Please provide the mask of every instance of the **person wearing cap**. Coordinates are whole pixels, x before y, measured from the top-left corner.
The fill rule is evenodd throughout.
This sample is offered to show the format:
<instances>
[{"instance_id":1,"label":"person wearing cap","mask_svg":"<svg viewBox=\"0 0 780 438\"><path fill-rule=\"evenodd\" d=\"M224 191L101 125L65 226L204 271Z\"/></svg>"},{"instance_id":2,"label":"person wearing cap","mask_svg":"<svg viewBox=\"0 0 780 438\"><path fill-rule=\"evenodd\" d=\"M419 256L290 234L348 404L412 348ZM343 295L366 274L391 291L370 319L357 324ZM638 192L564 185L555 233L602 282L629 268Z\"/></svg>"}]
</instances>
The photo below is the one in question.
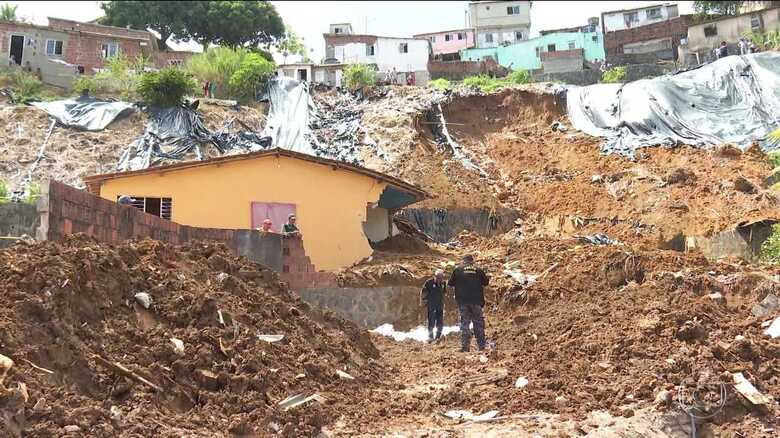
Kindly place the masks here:
<instances>
[{"instance_id":1,"label":"person wearing cap","mask_svg":"<svg viewBox=\"0 0 780 438\"><path fill-rule=\"evenodd\" d=\"M428 335L429 342L440 339L443 328L443 309L444 305L443 300L447 287L443 270L439 269L435 271L434 277L427 280L424 284L420 293L421 306L424 302L427 307ZM436 330L435 337L433 330L435 326Z\"/></svg>"},{"instance_id":2,"label":"person wearing cap","mask_svg":"<svg viewBox=\"0 0 780 438\"><path fill-rule=\"evenodd\" d=\"M283 229L282 231L285 236L293 236L300 237L301 233L296 224L296 218L295 214L290 214L288 217L288 222L283 225Z\"/></svg>"},{"instance_id":3,"label":"person wearing cap","mask_svg":"<svg viewBox=\"0 0 780 438\"><path fill-rule=\"evenodd\" d=\"M128 195L121 195L118 200L117 202L121 205L132 206L134 199Z\"/></svg>"},{"instance_id":4,"label":"person wearing cap","mask_svg":"<svg viewBox=\"0 0 780 438\"><path fill-rule=\"evenodd\" d=\"M453 270L448 285L455 288L455 297L459 310L460 326L462 346L460 351L465 352L469 351L471 335L470 325L473 325L473 330L479 350L484 350L486 343L483 309L485 303L484 294L484 287L489 284L489 279L482 268L474 266L474 259L472 255L466 255L463 259L463 264Z\"/></svg>"}]
</instances>

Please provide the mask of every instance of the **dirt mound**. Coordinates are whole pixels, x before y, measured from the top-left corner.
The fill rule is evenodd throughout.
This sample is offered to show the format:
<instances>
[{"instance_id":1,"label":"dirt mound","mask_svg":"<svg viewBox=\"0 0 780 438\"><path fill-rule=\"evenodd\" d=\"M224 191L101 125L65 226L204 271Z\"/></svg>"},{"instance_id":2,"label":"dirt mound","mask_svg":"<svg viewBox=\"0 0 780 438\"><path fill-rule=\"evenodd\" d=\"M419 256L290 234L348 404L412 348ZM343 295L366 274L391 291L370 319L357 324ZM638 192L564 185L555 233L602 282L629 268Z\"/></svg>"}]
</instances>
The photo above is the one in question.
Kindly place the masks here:
<instances>
[{"instance_id":1,"label":"dirt mound","mask_svg":"<svg viewBox=\"0 0 780 438\"><path fill-rule=\"evenodd\" d=\"M413 254L421 254L431 252L431 248L422 240L414 236L403 233L391 237L372 245L373 249L385 252L389 252Z\"/></svg>"},{"instance_id":2,"label":"dirt mound","mask_svg":"<svg viewBox=\"0 0 780 438\"><path fill-rule=\"evenodd\" d=\"M378 352L364 331L330 313L322 314L288 291L272 271L232 255L224 246L205 243L176 247L154 241L129 242L113 247L76 234L61 243L18 244L0 253L0 353L15 361L0 393L3 436L61 436L77 428L85 436L214 436L226 434L264 436L279 430L286 436L310 435L331 419L331 414L317 403L285 412L277 403L291 395L319 393L329 405L354 404L355 389L378 380L378 370L373 364ZM284 335L278 342L263 341L259 335ZM348 372L355 380L339 378L337 370Z\"/></svg>"}]
</instances>

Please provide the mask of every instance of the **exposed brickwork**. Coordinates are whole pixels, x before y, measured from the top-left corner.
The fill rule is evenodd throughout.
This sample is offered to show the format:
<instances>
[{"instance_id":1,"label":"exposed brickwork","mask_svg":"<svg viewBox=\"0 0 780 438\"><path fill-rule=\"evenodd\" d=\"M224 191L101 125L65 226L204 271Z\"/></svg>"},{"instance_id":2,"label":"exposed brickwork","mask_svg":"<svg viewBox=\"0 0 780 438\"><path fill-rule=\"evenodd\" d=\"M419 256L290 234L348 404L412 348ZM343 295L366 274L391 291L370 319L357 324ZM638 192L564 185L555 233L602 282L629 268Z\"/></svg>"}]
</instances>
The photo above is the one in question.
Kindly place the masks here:
<instances>
[{"instance_id":1,"label":"exposed brickwork","mask_svg":"<svg viewBox=\"0 0 780 438\"><path fill-rule=\"evenodd\" d=\"M120 53L131 59L135 58L142 53L149 56L150 52L147 46L143 48L138 40L132 40L116 39L109 37L104 37L94 36L90 34L71 35L69 48L64 53L64 60L71 64L84 67L86 74L93 74L95 69L103 68L105 60L102 53L102 45L105 43L118 43Z\"/></svg>"},{"instance_id":2,"label":"exposed brickwork","mask_svg":"<svg viewBox=\"0 0 780 438\"><path fill-rule=\"evenodd\" d=\"M142 30L129 29L120 27L108 26L49 17L48 20L49 28L58 30L87 32L105 35L105 36L121 38L132 38L148 40L151 34L149 32Z\"/></svg>"},{"instance_id":3,"label":"exposed brickwork","mask_svg":"<svg viewBox=\"0 0 780 438\"><path fill-rule=\"evenodd\" d=\"M687 33L690 22L690 16L680 16L669 20L625 30L607 32L604 36L604 45L608 61L614 56L623 53L623 45L628 44L658 39L665 38L671 38L675 53L680 40L687 37Z\"/></svg>"},{"instance_id":4,"label":"exposed brickwork","mask_svg":"<svg viewBox=\"0 0 780 438\"><path fill-rule=\"evenodd\" d=\"M289 284L290 288L296 290L317 287L337 287L336 275L331 272L318 272L305 252L303 239L295 237L283 238L283 254L282 258L283 262L283 268L280 278Z\"/></svg>"},{"instance_id":5,"label":"exposed brickwork","mask_svg":"<svg viewBox=\"0 0 780 438\"><path fill-rule=\"evenodd\" d=\"M495 60L491 57L487 57L482 62L472 61L436 61L432 60L428 61L427 68L431 79L445 78L452 80L461 80L469 76L486 73L499 71L499 67Z\"/></svg>"},{"instance_id":6,"label":"exposed brickwork","mask_svg":"<svg viewBox=\"0 0 780 438\"><path fill-rule=\"evenodd\" d=\"M41 215L41 224L37 236L39 240L58 240L69 234L84 233L104 242L115 243L123 240L148 238L176 244L181 244L195 240L217 241L224 243L235 252L239 252L237 234L247 232L247 230L215 229L186 226L145 213L135 207L123 206L92 194L57 182L50 182L43 190L42 198L38 208ZM281 279L294 289L314 287L336 287L336 277L332 272L318 272L305 253L303 241L299 238L283 238L283 244L274 251L283 261Z\"/></svg>"}]
</instances>

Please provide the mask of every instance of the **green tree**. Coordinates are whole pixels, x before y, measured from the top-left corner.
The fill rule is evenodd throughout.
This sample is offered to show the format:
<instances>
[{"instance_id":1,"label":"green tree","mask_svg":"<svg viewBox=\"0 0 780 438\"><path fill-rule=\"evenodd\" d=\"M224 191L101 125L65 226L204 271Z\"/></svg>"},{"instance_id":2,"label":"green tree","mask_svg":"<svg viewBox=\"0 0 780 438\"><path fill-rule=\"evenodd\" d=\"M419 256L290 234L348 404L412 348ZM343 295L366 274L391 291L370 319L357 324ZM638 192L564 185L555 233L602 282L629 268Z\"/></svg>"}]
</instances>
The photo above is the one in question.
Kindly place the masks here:
<instances>
[{"instance_id":1,"label":"green tree","mask_svg":"<svg viewBox=\"0 0 780 438\"><path fill-rule=\"evenodd\" d=\"M734 15L738 14L740 8L746 1L694 1L694 9L699 16L720 15Z\"/></svg>"},{"instance_id":2,"label":"green tree","mask_svg":"<svg viewBox=\"0 0 780 438\"><path fill-rule=\"evenodd\" d=\"M275 65L256 53L248 53L241 61L239 69L232 74L229 80L229 86L233 95L240 98L254 98L257 94L259 88L275 70Z\"/></svg>"},{"instance_id":3,"label":"green tree","mask_svg":"<svg viewBox=\"0 0 780 438\"><path fill-rule=\"evenodd\" d=\"M138 94L142 97L143 101L153 106L166 107L176 106L182 103L185 96L194 92L196 88L196 83L188 74L181 70L176 68L166 68L156 72L146 72L141 75L137 88Z\"/></svg>"},{"instance_id":4,"label":"green tree","mask_svg":"<svg viewBox=\"0 0 780 438\"><path fill-rule=\"evenodd\" d=\"M19 20L16 14L18 5L3 4L0 8L0 21L19 21Z\"/></svg>"},{"instance_id":5,"label":"green tree","mask_svg":"<svg viewBox=\"0 0 780 438\"><path fill-rule=\"evenodd\" d=\"M305 46L294 31L288 31L279 44L278 47L284 58L283 64L284 62L286 64L287 57L290 55L299 55L305 59L307 53Z\"/></svg>"},{"instance_id":6,"label":"green tree","mask_svg":"<svg viewBox=\"0 0 780 438\"><path fill-rule=\"evenodd\" d=\"M175 40L188 40L190 36L189 27L198 8L202 2L192 1L106 1L100 5L106 15L99 20L101 24L121 27L130 26L136 29L151 29L160 34L159 44L161 48L166 49L168 39L173 36Z\"/></svg>"},{"instance_id":7,"label":"green tree","mask_svg":"<svg viewBox=\"0 0 780 438\"><path fill-rule=\"evenodd\" d=\"M234 47L263 47L268 48L272 43L277 43L284 37L285 29L282 19L272 4L266 1L207 1L198 3L197 12L188 26L189 36L206 48L212 44Z\"/></svg>"}]
</instances>

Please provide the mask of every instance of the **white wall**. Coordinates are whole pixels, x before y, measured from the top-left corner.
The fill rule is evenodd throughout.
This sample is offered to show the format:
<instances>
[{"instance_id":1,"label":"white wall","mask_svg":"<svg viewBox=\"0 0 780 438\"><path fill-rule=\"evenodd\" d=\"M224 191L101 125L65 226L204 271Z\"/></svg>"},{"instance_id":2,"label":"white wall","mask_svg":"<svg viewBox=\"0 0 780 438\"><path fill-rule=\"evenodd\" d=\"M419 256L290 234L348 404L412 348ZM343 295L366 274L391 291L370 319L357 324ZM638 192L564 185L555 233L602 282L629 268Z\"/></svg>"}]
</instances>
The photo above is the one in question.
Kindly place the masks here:
<instances>
[{"instance_id":1,"label":"white wall","mask_svg":"<svg viewBox=\"0 0 780 438\"><path fill-rule=\"evenodd\" d=\"M362 223L364 233L370 242L379 242L389 237L391 232L390 227L389 214L388 210L379 207L375 208L368 207L367 210L366 221Z\"/></svg>"},{"instance_id":2,"label":"white wall","mask_svg":"<svg viewBox=\"0 0 780 438\"><path fill-rule=\"evenodd\" d=\"M636 12L638 16L639 21L631 24L630 28L634 28L667 20L678 16L677 5L659 6L661 15L660 18L648 18L648 10L655 8L648 8L625 12L619 12L603 15L604 30L608 32L628 29L625 20L625 15L629 13Z\"/></svg>"},{"instance_id":3,"label":"white wall","mask_svg":"<svg viewBox=\"0 0 780 438\"><path fill-rule=\"evenodd\" d=\"M351 64L355 63L376 64L380 72L392 71L394 67L399 72L427 71L427 64L429 57L429 44L428 40L384 38L379 37L374 48L374 56L366 56L366 43L350 43L335 47L335 57L339 62ZM405 42L408 46L408 53L401 53L398 46Z\"/></svg>"},{"instance_id":4,"label":"white wall","mask_svg":"<svg viewBox=\"0 0 780 438\"><path fill-rule=\"evenodd\" d=\"M501 26L505 26L530 25L530 14L531 2L527 1L497 1L495 2L487 2L473 3L469 5L471 23L471 27L475 27L478 29L482 27ZM507 7L519 6L519 14L508 15L507 11Z\"/></svg>"},{"instance_id":5,"label":"white wall","mask_svg":"<svg viewBox=\"0 0 780 438\"><path fill-rule=\"evenodd\" d=\"M497 29L482 29L478 30L477 43L478 48L498 47L503 42L513 43L522 40L527 40L530 32L529 28L525 26L516 26ZM486 38L488 34L493 34L493 42L487 42ZM522 38L517 40L515 32L522 32Z\"/></svg>"}]
</instances>

